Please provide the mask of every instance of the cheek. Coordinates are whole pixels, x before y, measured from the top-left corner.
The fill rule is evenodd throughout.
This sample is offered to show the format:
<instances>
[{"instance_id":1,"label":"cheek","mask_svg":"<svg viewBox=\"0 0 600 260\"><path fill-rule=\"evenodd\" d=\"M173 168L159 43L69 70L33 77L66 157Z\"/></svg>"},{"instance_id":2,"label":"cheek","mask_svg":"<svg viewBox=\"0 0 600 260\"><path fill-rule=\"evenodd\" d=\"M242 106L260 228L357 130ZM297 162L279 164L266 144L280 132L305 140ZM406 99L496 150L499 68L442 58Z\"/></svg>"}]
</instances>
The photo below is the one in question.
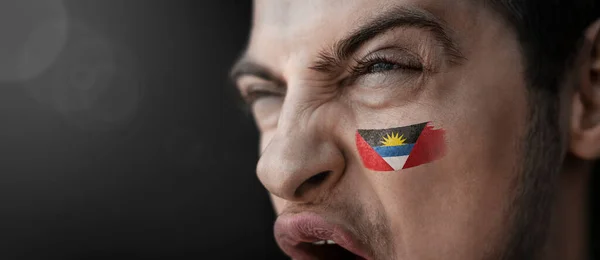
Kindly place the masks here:
<instances>
[{"instance_id":1,"label":"cheek","mask_svg":"<svg viewBox=\"0 0 600 260\"><path fill-rule=\"evenodd\" d=\"M468 254L479 254L479 248L497 244L505 232L505 212L514 194L513 183L519 172L519 150L524 124L524 111L506 111L502 113L482 109L450 121L440 119L446 131L447 152L441 160L371 179L381 201L390 217L393 232L396 240L405 242L400 244L406 247L398 250L410 254L425 254L420 256L428 259L429 245L436 244L436 252L454 256L458 259L469 259Z\"/></svg>"},{"instance_id":2,"label":"cheek","mask_svg":"<svg viewBox=\"0 0 600 260\"><path fill-rule=\"evenodd\" d=\"M404 243L399 243L399 251L422 256L417 258L429 258L428 254L441 253L460 259L468 259L470 254L481 254L481 248L493 247L499 243L506 231L506 211L515 193L513 185L520 172L522 153L521 147L526 127L527 106L525 96L525 87L520 78L515 76L514 81L489 78L489 82L501 82L506 85L480 83L479 85L457 85L455 92L444 92L444 98L430 99L440 101L420 109L427 117L445 130L446 152L443 158L437 161L377 178L371 178L377 190L378 195L390 217L395 238ZM436 252L427 249L430 244L436 244Z\"/></svg>"}]
</instances>

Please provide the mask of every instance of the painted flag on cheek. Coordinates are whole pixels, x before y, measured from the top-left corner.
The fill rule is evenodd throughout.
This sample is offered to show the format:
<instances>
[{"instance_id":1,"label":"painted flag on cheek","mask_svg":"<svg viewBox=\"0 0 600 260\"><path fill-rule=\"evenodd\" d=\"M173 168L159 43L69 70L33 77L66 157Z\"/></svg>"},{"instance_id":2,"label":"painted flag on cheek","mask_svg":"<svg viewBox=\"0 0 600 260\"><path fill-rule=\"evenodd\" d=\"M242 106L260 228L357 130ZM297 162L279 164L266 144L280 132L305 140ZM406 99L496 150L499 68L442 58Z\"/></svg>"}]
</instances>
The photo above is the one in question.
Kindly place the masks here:
<instances>
[{"instance_id":1,"label":"painted flag on cheek","mask_svg":"<svg viewBox=\"0 0 600 260\"><path fill-rule=\"evenodd\" d=\"M356 133L356 143L358 151L365 167L377 171L395 171L409 168L421 165L441 158L445 152L444 129L434 129L432 122L426 122L418 124L400 127L385 129L359 129Z\"/></svg>"}]
</instances>

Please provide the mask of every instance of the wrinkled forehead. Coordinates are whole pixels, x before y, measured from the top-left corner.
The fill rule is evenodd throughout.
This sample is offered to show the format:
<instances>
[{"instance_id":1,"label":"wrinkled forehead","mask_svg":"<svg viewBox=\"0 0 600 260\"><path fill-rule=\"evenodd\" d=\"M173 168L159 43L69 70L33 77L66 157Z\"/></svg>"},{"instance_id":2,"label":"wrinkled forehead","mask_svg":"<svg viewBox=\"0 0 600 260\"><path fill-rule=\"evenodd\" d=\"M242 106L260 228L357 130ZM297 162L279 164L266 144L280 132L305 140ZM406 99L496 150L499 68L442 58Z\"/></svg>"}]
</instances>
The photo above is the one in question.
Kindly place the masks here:
<instances>
[{"instance_id":1,"label":"wrinkled forehead","mask_svg":"<svg viewBox=\"0 0 600 260\"><path fill-rule=\"evenodd\" d=\"M465 15L472 12L475 7L470 0L254 0L254 14L253 27L248 50L248 56L258 57L262 60L289 59L291 55L305 55L317 49L321 49L326 47L337 39L344 37L348 32L356 28L380 14L399 7L418 8L433 14L445 21L467 24Z\"/></svg>"}]
</instances>

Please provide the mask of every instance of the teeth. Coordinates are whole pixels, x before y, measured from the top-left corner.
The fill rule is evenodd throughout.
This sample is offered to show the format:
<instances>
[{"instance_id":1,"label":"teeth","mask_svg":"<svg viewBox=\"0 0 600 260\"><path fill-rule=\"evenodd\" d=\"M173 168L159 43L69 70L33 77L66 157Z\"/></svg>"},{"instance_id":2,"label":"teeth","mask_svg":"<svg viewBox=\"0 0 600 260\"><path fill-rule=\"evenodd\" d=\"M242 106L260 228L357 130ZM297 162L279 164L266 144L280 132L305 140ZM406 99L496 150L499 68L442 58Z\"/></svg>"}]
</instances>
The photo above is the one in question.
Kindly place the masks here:
<instances>
[{"instance_id":1,"label":"teeth","mask_svg":"<svg viewBox=\"0 0 600 260\"><path fill-rule=\"evenodd\" d=\"M311 244L316 245L322 245L329 244L327 245L337 244L332 240L322 240L320 241L314 242Z\"/></svg>"}]
</instances>

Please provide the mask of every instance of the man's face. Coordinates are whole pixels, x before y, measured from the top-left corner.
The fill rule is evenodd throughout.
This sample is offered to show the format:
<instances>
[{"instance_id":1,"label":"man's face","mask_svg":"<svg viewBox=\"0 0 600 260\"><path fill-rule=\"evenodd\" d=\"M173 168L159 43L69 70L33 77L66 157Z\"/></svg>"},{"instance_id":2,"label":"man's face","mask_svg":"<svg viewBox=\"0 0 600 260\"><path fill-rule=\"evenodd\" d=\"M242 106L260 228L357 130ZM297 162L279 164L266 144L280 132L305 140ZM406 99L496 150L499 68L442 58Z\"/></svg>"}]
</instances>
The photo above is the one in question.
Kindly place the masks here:
<instances>
[{"instance_id":1,"label":"man's face","mask_svg":"<svg viewBox=\"0 0 600 260\"><path fill-rule=\"evenodd\" d=\"M336 245L314 245L316 241L331 240L355 254L374 259L483 259L498 256L512 240L511 206L518 195L517 185L525 153L522 143L527 132L528 108L521 53L515 35L498 15L476 1L436 0L308 0L304 1L256 0L252 34L246 55L238 69L237 85L249 102L261 134L261 155L257 169L258 177L270 193L279 218L275 227L277 241L286 253L297 259L317 259L341 253ZM383 172L367 169L357 150L356 135L357 129L382 129L412 125L428 121L445 131L445 154L441 159L404 170Z\"/></svg>"}]
</instances>

